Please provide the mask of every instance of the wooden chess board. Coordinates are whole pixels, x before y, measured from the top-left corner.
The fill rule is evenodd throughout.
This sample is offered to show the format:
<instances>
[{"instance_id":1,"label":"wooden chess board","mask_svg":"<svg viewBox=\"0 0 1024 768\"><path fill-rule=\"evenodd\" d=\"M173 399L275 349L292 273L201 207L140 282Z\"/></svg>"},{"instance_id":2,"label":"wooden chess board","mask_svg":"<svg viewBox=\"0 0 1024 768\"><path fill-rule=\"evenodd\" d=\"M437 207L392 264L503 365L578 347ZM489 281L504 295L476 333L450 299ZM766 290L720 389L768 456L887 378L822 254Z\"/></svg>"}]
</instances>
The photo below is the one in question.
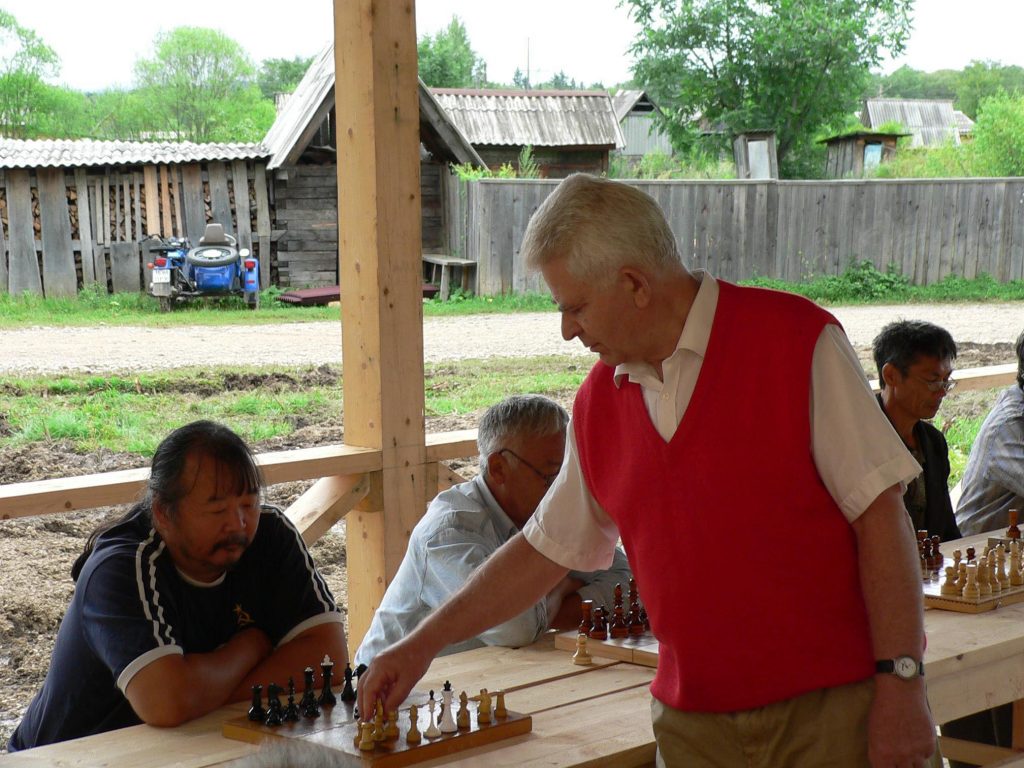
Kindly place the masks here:
<instances>
[{"instance_id":1,"label":"wooden chess board","mask_svg":"<svg viewBox=\"0 0 1024 768\"><path fill-rule=\"evenodd\" d=\"M623 661L654 668L658 667L658 640L648 631L642 634L625 638L600 640L587 638L587 650L593 656ZM572 652L576 651L577 631L567 631L555 636L555 648Z\"/></svg>"},{"instance_id":2,"label":"wooden chess board","mask_svg":"<svg viewBox=\"0 0 1024 768\"><path fill-rule=\"evenodd\" d=\"M945 578L944 571L940 576L936 575L927 581L923 581L924 603L926 607L965 613L981 613L993 610L1003 605L1010 605L1015 603L1024 602L1024 586L1011 586L993 594L974 599L966 598L956 595L941 595L941 585Z\"/></svg>"},{"instance_id":3,"label":"wooden chess board","mask_svg":"<svg viewBox=\"0 0 1024 768\"><path fill-rule=\"evenodd\" d=\"M302 718L298 721L275 726L250 721L246 715L223 722L222 732L225 737L251 743L293 739L331 751L333 759L339 766L364 766L376 768L399 768L437 757L441 757L528 733L532 730L532 716L509 711L503 719L492 715L492 723L478 723L478 700L469 700L470 727L432 739L423 736L419 744L408 744L405 739L410 729L409 704L417 704L417 728L421 734L430 726L430 715L427 705L428 695L414 691L399 710L399 735L397 739L379 742L373 752L358 749L359 726L353 715L353 705L340 702L333 708L324 708L319 718L312 719ZM440 719L439 710L434 718Z\"/></svg>"}]
</instances>

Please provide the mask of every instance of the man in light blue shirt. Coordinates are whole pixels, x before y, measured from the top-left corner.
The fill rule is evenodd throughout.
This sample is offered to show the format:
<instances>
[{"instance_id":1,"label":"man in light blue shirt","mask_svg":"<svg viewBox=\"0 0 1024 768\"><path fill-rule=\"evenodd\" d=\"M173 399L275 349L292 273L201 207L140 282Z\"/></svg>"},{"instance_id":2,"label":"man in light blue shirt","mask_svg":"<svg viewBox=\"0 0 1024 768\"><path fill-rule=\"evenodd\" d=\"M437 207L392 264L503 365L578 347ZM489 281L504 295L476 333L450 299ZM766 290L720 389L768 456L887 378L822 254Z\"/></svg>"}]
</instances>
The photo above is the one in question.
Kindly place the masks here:
<instances>
[{"instance_id":1,"label":"man in light blue shirt","mask_svg":"<svg viewBox=\"0 0 1024 768\"><path fill-rule=\"evenodd\" d=\"M407 552L355 657L356 664L369 664L375 656L405 636L464 584L474 570L524 526L560 471L564 454L568 415L560 405L539 395L512 396L486 410L478 429L480 476L439 493L411 534ZM488 645L516 647L529 644L550 627L561 631L578 627L583 599L612 608L616 583L625 588L632 574L622 549L617 549L610 569L588 573L571 571L548 595L523 613L466 641L446 647L445 654Z\"/></svg>"}]
</instances>

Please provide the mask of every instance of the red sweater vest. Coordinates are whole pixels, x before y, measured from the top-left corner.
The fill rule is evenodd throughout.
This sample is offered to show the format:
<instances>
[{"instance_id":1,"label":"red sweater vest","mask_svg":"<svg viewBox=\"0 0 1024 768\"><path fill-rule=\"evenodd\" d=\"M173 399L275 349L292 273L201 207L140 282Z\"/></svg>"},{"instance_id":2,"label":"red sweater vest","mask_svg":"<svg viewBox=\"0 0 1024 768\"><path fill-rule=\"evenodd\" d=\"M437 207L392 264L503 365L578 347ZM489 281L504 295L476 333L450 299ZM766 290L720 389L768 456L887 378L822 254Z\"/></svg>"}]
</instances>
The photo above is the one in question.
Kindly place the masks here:
<instances>
[{"instance_id":1,"label":"red sweater vest","mask_svg":"<svg viewBox=\"0 0 1024 768\"><path fill-rule=\"evenodd\" d=\"M720 296L708 347L692 399L674 436L666 444L649 419L639 386L625 381L616 388L612 369L598 362L577 394L573 417L581 464L590 491L618 526L659 646L659 666L651 691L661 702L681 710L720 712L754 708L820 688L836 686L868 678L874 666L866 611L860 585L855 534L817 475L811 451L809 387L814 346L825 324L836 322L831 315L800 297L773 291L739 287L720 281Z\"/></svg>"}]
</instances>

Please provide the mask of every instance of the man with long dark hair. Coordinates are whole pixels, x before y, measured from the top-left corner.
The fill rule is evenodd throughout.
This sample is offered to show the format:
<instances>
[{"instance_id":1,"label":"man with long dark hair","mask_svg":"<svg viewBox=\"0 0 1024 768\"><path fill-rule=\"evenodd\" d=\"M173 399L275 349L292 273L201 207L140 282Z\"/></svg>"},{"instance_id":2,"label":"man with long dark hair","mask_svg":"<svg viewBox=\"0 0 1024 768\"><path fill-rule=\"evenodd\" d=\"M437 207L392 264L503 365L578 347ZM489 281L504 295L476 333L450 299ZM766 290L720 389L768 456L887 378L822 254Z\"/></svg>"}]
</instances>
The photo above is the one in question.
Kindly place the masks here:
<instances>
[{"instance_id":1,"label":"man with long dark hair","mask_svg":"<svg viewBox=\"0 0 1024 768\"><path fill-rule=\"evenodd\" d=\"M161 442L154 455L146 496L122 518L95 531L72 569L76 592L60 626L47 677L9 743L12 751L84 736L144 722L160 726L176 726L227 703L248 698L252 684L302 678L302 670L327 654L343 664L347 657L342 619L328 588L316 570L297 530L278 509L260 504L262 478L248 446L226 426L200 420L177 429Z\"/></svg>"}]
</instances>

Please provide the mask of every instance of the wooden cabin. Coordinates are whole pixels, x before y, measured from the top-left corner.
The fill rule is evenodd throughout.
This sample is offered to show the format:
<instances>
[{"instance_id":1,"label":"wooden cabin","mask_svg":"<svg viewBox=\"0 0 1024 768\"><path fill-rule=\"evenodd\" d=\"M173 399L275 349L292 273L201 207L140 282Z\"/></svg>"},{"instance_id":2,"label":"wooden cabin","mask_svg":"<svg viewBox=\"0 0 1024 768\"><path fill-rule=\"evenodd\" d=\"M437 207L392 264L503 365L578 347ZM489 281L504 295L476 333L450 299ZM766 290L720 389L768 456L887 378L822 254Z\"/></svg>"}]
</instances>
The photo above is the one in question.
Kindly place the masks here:
<instances>
[{"instance_id":1,"label":"wooden cabin","mask_svg":"<svg viewBox=\"0 0 1024 768\"><path fill-rule=\"evenodd\" d=\"M625 146L610 98L605 91L488 90L431 88L431 92L445 111L451 121L466 138L489 168L496 171L507 163L519 172L519 158L524 147L530 147L543 178L562 178L577 172L600 174L608 172L610 152Z\"/></svg>"},{"instance_id":2,"label":"wooden cabin","mask_svg":"<svg viewBox=\"0 0 1024 768\"><path fill-rule=\"evenodd\" d=\"M898 139L911 135L906 133L883 133L867 131L859 131L823 139L820 143L827 144L826 178L838 178L861 177L867 172L892 159L896 152Z\"/></svg>"}]
</instances>

